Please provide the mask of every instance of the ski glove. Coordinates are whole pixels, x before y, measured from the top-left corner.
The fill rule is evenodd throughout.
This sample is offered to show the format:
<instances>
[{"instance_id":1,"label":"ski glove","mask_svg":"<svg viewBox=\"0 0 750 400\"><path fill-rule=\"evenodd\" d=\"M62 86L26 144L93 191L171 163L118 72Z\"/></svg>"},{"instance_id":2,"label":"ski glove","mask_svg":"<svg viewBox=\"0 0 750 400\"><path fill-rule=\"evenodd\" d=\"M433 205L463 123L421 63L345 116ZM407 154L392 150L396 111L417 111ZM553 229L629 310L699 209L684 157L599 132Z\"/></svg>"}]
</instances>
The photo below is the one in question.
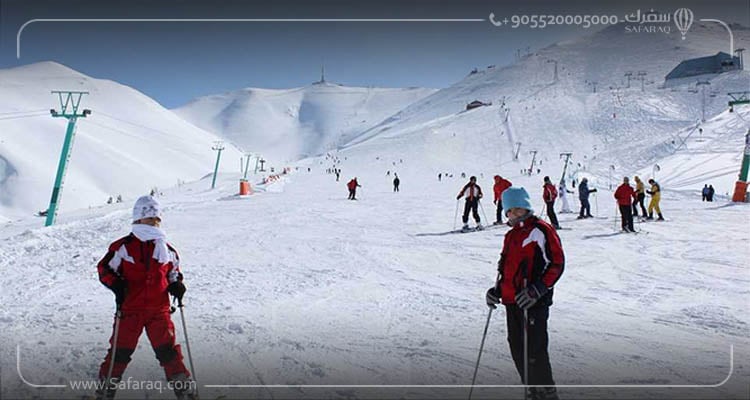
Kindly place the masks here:
<instances>
[{"instance_id":1,"label":"ski glove","mask_svg":"<svg viewBox=\"0 0 750 400\"><path fill-rule=\"evenodd\" d=\"M167 287L168 292L173 296L181 303L182 299L183 296L186 291L186 288L184 284L180 281L176 281L172 283Z\"/></svg>"},{"instance_id":2,"label":"ski glove","mask_svg":"<svg viewBox=\"0 0 750 400\"><path fill-rule=\"evenodd\" d=\"M515 297L516 304L522 309L527 310L536 304L538 300L548 292L548 290L541 282L537 282L531 284L524 289L520 291Z\"/></svg>"},{"instance_id":3,"label":"ski glove","mask_svg":"<svg viewBox=\"0 0 750 400\"><path fill-rule=\"evenodd\" d=\"M496 305L501 303L501 293L500 289L494 286L488 290L486 294L486 302L488 306L492 309L496 309Z\"/></svg>"},{"instance_id":4,"label":"ski glove","mask_svg":"<svg viewBox=\"0 0 750 400\"><path fill-rule=\"evenodd\" d=\"M122 305L124 301L127 289L127 282L121 278L117 278L114 282L110 287L110 291L111 289L115 295L116 303L118 307Z\"/></svg>"}]
</instances>

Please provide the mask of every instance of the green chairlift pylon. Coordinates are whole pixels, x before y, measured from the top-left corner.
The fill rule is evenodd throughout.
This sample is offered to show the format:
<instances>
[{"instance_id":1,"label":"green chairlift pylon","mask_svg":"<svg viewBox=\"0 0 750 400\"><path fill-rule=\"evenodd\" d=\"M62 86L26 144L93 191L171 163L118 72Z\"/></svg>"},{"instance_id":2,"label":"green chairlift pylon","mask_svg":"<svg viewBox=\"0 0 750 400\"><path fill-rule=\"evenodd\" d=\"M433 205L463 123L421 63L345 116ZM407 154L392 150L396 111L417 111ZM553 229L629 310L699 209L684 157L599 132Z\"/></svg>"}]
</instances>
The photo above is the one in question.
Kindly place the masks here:
<instances>
[{"instance_id":1,"label":"green chairlift pylon","mask_svg":"<svg viewBox=\"0 0 750 400\"><path fill-rule=\"evenodd\" d=\"M738 179L736 182L734 192L732 197L732 201L737 202L742 202L746 201L746 195L748 187L748 173L750 169L750 129L749 127L745 137L745 144L743 154L743 158ZM750 92L745 91L743 92L732 92L728 93L732 100L728 102L730 112L734 112L734 105L750 104Z\"/></svg>"},{"instance_id":2,"label":"green chairlift pylon","mask_svg":"<svg viewBox=\"0 0 750 400\"><path fill-rule=\"evenodd\" d=\"M218 152L212 181L211 189L214 189L215 187L216 180L220 161L221 153L225 148L222 141L217 141L213 147L211 148L214 150Z\"/></svg>"},{"instance_id":3,"label":"green chairlift pylon","mask_svg":"<svg viewBox=\"0 0 750 400\"><path fill-rule=\"evenodd\" d=\"M61 199L63 185L68 163L70 156L76 128L76 122L79 117L84 118L91 114L91 110L85 109L80 113L78 112L82 96L89 92L71 91L52 91L52 93L58 95L61 107L60 113L53 109L50 110L51 116L56 118L59 117L68 119L67 128L59 162L54 186L51 197L50 204L47 210L45 226L50 226L54 224Z\"/></svg>"}]
</instances>

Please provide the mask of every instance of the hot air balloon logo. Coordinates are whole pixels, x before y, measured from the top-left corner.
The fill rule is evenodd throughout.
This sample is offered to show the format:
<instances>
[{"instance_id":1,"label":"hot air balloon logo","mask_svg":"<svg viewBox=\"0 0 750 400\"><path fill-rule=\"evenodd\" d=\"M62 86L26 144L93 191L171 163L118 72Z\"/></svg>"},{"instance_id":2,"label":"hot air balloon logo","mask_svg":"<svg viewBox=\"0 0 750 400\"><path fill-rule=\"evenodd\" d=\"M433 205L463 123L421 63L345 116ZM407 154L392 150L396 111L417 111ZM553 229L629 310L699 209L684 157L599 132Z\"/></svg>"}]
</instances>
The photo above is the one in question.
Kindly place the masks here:
<instances>
[{"instance_id":1,"label":"hot air balloon logo","mask_svg":"<svg viewBox=\"0 0 750 400\"><path fill-rule=\"evenodd\" d=\"M685 35L689 29L693 22L694 18L693 12L687 8L680 8L675 11L674 16L674 20L676 25L682 36L682 40L685 40Z\"/></svg>"}]
</instances>

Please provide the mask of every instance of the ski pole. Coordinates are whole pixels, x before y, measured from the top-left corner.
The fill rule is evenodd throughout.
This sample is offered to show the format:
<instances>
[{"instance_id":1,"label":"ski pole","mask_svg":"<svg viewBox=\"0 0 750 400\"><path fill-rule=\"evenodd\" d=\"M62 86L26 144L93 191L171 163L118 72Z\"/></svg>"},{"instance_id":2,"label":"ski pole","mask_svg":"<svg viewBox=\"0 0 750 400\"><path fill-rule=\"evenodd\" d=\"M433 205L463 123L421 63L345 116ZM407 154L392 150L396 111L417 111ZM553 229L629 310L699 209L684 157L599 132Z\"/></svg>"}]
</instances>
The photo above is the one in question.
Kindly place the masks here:
<instances>
[{"instance_id":1,"label":"ski pole","mask_svg":"<svg viewBox=\"0 0 750 400\"><path fill-rule=\"evenodd\" d=\"M471 400L472 395L475 382L480 362L487 333L493 310L493 308L490 308L488 314L481 342L477 361L473 375L472 382L469 393L468 400ZM495 280L496 285L498 280L500 276L500 271L498 271L498 274Z\"/></svg>"},{"instance_id":2,"label":"ski pole","mask_svg":"<svg viewBox=\"0 0 750 400\"><path fill-rule=\"evenodd\" d=\"M595 202L595 212L597 215L598 217L598 199L597 192L594 192Z\"/></svg>"},{"instance_id":3,"label":"ski pole","mask_svg":"<svg viewBox=\"0 0 750 400\"><path fill-rule=\"evenodd\" d=\"M545 205L543 207L540 215L544 221L546 218L546 213L545 215L546 207L546 202Z\"/></svg>"},{"instance_id":4,"label":"ski pole","mask_svg":"<svg viewBox=\"0 0 750 400\"><path fill-rule=\"evenodd\" d=\"M479 201L478 199L478 203L480 208L482 212L482 214L487 224L489 221L486 216L486 214L484 210L483 206L480 199Z\"/></svg>"},{"instance_id":5,"label":"ski pole","mask_svg":"<svg viewBox=\"0 0 750 400\"><path fill-rule=\"evenodd\" d=\"M454 217L454 221L453 230L456 230L456 224L460 200L458 199L457 198L455 212Z\"/></svg>"},{"instance_id":6,"label":"ski pole","mask_svg":"<svg viewBox=\"0 0 750 400\"><path fill-rule=\"evenodd\" d=\"M117 308L115 316L115 325L114 329L113 340L110 352L110 361L109 365L106 379L105 383L106 387L105 392L111 389L110 388L111 382L115 360L115 356L117 343L118 339L120 322L121 318L121 312L120 305L117 305Z\"/></svg>"},{"instance_id":7,"label":"ski pole","mask_svg":"<svg viewBox=\"0 0 750 400\"><path fill-rule=\"evenodd\" d=\"M524 360L524 400L528 400L528 310L524 308L524 338L523 342ZM527 286L527 280L528 279L524 278L524 288L528 287Z\"/></svg>"},{"instance_id":8,"label":"ski pole","mask_svg":"<svg viewBox=\"0 0 750 400\"><path fill-rule=\"evenodd\" d=\"M189 362L193 380L196 383L195 388L195 397L199 399L198 392L198 388L192 356L188 336L186 325L182 300L178 297L178 307L180 311L181 320L183 328L183 332L185 337L185 342L188 355Z\"/></svg>"}]
</instances>

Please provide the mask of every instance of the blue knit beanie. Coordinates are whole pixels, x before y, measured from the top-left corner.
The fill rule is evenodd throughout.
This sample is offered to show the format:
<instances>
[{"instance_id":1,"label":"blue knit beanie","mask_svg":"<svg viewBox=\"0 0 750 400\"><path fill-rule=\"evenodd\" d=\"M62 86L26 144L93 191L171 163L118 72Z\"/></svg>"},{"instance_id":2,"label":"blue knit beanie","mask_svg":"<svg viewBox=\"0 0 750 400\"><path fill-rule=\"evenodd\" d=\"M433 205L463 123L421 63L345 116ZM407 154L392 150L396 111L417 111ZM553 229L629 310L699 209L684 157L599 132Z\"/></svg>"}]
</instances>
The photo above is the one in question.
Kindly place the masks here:
<instances>
[{"instance_id":1,"label":"blue knit beanie","mask_svg":"<svg viewBox=\"0 0 750 400\"><path fill-rule=\"evenodd\" d=\"M523 208L533 212L533 208L530 201L530 198L526 190L522 187L516 187L512 186L505 190L502 195L503 212L506 214L513 208Z\"/></svg>"}]
</instances>

